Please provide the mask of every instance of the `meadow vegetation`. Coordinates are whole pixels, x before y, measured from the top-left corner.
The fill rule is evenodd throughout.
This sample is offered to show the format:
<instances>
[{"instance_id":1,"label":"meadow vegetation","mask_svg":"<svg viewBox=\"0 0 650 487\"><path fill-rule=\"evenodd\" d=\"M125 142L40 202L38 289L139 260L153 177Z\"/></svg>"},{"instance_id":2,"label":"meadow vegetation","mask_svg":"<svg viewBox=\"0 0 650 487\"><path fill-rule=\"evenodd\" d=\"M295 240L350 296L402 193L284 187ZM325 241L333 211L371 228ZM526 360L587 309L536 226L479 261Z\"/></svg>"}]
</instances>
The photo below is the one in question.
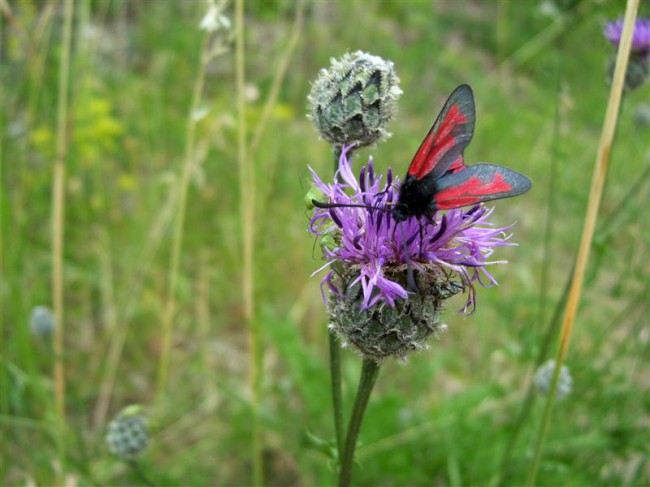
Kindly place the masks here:
<instances>
[{"instance_id":1,"label":"meadow vegetation","mask_svg":"<svg viewBox=\"0 0 650 487\"><path fill-rule=\"evenodd\" d=\"M61 1L1 1L2 247L2 365L1 406L2 485L52 485L61 474L84 485L244 485L252 483L251 429L258 423L265 485L334 485L331 452L334 438L329 380L327 318L317 278L309 275L323 264L307 227L310 215L303 198L311 186L307 165L326 175L332 170L332 152L305 116L310 83L331 58L359 49L394 61L403 91L389 141L354 154L357 168L371 155L382 172L390 166L400 177L450 91L464 82L472 86L477 102L477 126L465 161L501 163L528 175L534 188L524 196L495 203L494 223L512 228L517 247L498 248L495 258L510 264L492 268L500 286L479 290L476 314L462 315L463 296L454 298L443 316L450 330L428 350L382 367L361 431L354 485L521 485L525 480L544 402L535 396L520 427L516 425L537 365L555 354L558 320L579 241L608 96L607 67L614 50L602 34L604 23L623 15L624 2L406 1L293 2L280 0L244 2L245 120L248 159L254 170L247 189L254 192L253 290L260 370L256 404L251 404L249 334L242 290L243 253L233 4L223 11L232 24L220 34L227 49L206 61L199 107L190 113L206 32L198 29L208 7L203 1L75 1L69 72L63 270L66 429L62 434L56 410L53 337L30 331L30 315L36 306L52 306L52 187L56 154L58 89L64 21ZM566 363L573 378L572 392L555 406L538 478L540 485L648 485L650 481L650 332L648 316L650 241L647 213L650 190L650 127L634 113L650 99L649 84L624 96L582 298ZM151 430L146 452L137 463L123 461L110 454L104 440L109 420L131 403L143 405ZM188 189L177 274L169 371L164 389L157 387L179 195L190 123L193 127ZM349 413L360 369L360 359L343 350L343 400ZM650 15L647 1L638 13Z\"/></svg>"}]
</instances>

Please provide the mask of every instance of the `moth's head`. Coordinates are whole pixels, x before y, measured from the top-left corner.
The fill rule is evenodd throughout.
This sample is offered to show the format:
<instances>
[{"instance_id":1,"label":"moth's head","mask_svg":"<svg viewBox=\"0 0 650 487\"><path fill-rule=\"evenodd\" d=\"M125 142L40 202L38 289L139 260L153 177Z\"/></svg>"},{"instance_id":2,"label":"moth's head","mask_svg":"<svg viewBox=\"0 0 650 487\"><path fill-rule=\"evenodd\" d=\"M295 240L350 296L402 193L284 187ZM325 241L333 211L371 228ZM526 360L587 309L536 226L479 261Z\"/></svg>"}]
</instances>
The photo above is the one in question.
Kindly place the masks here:
<instances>
[{"instance_id":1,"label":"moth's head","mask_svg":"<svg viewBox=\"0 0 650 487\"><path fill-rule=\"evenodd\" d=\"M391 215L397 222L401 222L407 219L412 213L409 207L405 203L397 201L399 202L391 209Z\"/></svg>"}]
</instances>

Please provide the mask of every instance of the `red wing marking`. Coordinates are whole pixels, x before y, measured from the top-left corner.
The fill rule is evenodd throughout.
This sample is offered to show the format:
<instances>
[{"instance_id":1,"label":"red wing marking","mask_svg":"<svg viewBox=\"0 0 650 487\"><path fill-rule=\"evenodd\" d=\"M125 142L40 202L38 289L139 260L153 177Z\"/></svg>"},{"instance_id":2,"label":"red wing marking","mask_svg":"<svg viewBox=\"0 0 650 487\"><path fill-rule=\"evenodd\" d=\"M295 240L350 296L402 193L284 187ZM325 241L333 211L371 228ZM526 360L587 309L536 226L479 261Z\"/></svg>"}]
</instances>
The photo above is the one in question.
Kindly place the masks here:
<instances>
[{"instance_id":1,"label":"red wing marking","mask_svg":"<svg viewBox=\"0 0 650 487\"><path fill-rule=\"evenodd\" d=\"M474 166L467 167L455 173L445 175L436 182L437 190L433 197L433 205L437 209L446 209L457 208L481 202L510 197L526 192L531 186L530 180L518 172L501 166L489 164L479 164Z\"/></svg>"},{"instance_id":2,"label":"red wing marking","mask_svg":"<svg viewBox=\"0 0 650 487\"><path fill-rule=\"evenodd\" d=\"M495 174L494 181L483 181L479 176L473 176L469 178L463 183L448 188L436 193L435 197L436 207L440 209L447 209L460 207L470 205L482 201L484 196L492 196L501 193L506 193L512 189L512 186L506 182L501 174Z\"/></svg>"},{"instance_id":3,"label":"red wing marking","mask_svg":"<svg viewBox=\"0 0 650 487\"><path fill-rule=\"evenodd\" d=\"M447 174L452 174L466 168L464 161L463 155L461 153L454 161L449 167L447 170Z\"/></svg>"}]
</instances>

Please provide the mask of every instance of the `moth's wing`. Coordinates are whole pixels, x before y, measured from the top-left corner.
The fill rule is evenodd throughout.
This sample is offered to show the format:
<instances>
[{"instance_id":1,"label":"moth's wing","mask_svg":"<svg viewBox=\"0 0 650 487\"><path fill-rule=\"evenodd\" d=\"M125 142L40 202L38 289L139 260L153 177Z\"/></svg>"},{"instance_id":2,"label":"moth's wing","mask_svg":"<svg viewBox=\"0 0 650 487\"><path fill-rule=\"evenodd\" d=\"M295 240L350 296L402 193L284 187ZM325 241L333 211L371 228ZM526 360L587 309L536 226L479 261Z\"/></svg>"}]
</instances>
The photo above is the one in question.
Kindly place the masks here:
<instances>
[{"instance_id":1,"label":"moth's wing","mask_svg":"<svg viewBox=\"0 0 650 487\"><path fill-rule=\"evenodd\" d=\"M436 180L435 191L432 203L432 209L452 209L488 201L516 196L527 192L532 186L531 181L521 173L505 167L494 164L477 164L453 173L449 173Z\"/></svg>"},{"instance_id":2,"label":"moth's wing","mask_svg":"<svg viewBox=\"0 0 650 487\"><path fill-rule=\"evenodd\" d=\"M469 143L473 135L475 123L475 104L472 90L469 85L461 85L454 90L444 105L435 122L410 163L407 175L412 176L419 180L429 176L435 179L441 177L452 168L458 169L458 163L464 167L462 160L462 152Z\"/></svg>"}]
</instances>

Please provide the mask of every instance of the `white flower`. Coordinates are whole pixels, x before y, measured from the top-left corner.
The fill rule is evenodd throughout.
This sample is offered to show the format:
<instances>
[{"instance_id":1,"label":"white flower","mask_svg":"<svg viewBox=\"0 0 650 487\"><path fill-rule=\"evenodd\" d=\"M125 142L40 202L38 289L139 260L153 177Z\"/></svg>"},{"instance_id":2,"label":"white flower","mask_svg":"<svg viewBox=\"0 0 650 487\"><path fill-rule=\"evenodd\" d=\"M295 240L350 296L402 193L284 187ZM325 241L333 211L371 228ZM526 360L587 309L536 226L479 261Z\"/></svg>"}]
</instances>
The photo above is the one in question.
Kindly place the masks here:
<instances>
[{"instance_id":1,"label":"white flower","mask_svg":"<svg viewBox=\"0 0 650 487\"><path fill-rule=\"evenodd\" d=\"M209 8L200 23L199 28L209 33L213 33L221 29L228 30L231 25L230 20L225 16L220 13L220 8L212 2L210 2Z\"/></svg>"}]
</instances>

